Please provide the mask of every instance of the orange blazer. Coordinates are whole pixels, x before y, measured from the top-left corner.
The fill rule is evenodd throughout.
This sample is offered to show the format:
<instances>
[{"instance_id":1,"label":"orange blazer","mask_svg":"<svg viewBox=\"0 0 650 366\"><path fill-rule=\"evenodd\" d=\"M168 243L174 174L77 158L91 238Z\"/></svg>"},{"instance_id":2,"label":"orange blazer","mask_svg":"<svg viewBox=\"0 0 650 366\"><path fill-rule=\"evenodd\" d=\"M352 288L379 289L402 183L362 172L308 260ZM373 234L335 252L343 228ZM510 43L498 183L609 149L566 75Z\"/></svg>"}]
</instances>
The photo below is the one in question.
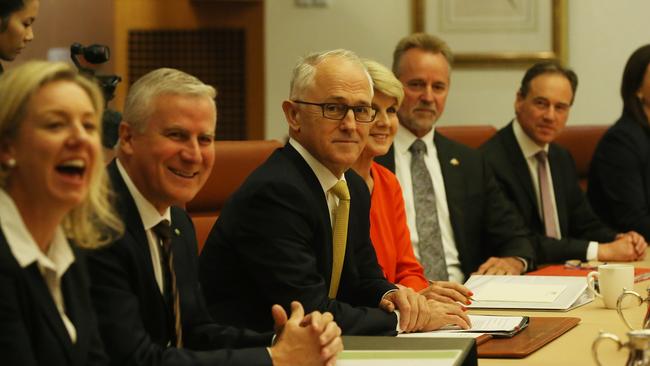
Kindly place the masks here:
<instances>
[{"instance_id":1,"label":"orange blazer","mask_svg":"<svg viewBox=\"0 0 650 366\"><path fill-rule=\"evenodd\" d=\"M418 291L428 286L428 282L424 275L422 266L415 257L411 243L409 230L407 224L402 191L396 176L389 170L374 161L371 166L371 173L374 183L371 199L370 218L370 236L377 255L377 259L388 281L408 287Z\"/></svg>"}]
</instances>

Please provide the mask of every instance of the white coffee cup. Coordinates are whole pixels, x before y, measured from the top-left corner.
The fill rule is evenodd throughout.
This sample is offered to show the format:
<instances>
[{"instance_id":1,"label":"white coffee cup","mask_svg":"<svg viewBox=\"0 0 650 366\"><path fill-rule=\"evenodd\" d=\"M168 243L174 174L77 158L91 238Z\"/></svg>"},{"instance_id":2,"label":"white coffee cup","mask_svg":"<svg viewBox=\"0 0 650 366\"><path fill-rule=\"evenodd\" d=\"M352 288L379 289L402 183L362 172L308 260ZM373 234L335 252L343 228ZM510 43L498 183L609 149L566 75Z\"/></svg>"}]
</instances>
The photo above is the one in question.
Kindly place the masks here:
<instances>
[{"instance_id":1,"label":"white coffee cup","mask_svg":"<svg viewBox=\"0 0 650 366\"><path fill-rule=\"evenodd\" d=\"M590 272L587 276L587 281L589 290L602 299L606 307L612 309L616 309L617 301L619 297L625 289L633 289L634 283L634 266L626 264L605 264L598 266L598 271ZM594 280L597 276L599 283L599 293L594 289Z\"/></svg>"}]
</instances>

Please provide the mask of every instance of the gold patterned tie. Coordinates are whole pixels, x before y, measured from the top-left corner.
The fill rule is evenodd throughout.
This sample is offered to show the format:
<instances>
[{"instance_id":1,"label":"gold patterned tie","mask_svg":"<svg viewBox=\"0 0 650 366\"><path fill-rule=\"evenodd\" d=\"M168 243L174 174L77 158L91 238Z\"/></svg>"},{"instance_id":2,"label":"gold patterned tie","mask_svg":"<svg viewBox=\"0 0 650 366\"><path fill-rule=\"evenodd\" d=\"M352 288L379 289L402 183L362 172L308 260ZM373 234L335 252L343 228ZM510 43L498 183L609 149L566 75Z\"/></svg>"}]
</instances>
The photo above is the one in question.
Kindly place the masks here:
<instances>
[{"instance_id":1,"label":"gold patterned tie","mask_svg":"<svg viewBox=\"0 0 650 366\"><path fill-rule=\"evenodd\" d=\"M168 220L161 220L153 229L159 239L162 250L161 252L163 261L167 268L169 274L173 308L174 322L174 326L176 338L176 347L181 349L183 344L182 335L182 328L180 308L180 301L177 287L175 270L174 269L174 260L171 248L172 237L170 224Z\"/></svg>"},{"instance_id":2,"label":"gold patterned tie","mask_svg":"<svg viewBox=\"0 0 650 366\"><path fill-rule=\"evenodd\" d=\"M342 269L345 257L348 223L350 204L350 197L346 181L340 179L329 191L340 199L335 212L333 235L333 257L331 279L329 291L329 299L335 299L338 290Z\"/></svg>"}]
</instances>

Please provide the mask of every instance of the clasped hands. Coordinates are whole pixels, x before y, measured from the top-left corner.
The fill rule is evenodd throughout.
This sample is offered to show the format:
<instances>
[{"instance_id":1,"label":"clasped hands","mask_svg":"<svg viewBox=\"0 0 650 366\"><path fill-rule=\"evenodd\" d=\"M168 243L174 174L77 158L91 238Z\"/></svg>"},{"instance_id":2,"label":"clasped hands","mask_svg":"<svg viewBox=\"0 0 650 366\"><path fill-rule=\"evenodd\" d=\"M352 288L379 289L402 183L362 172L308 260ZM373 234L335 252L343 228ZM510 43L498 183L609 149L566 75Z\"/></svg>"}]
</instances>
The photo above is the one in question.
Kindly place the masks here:
<instances>
[{"instance_id":1,"label":"clasped hands","mask_svg":"<svg viewBox=\"0 0 650 366\"><path fill-rule=\"evenodd\" d=\"M274 366L295 365L314 366L318 365L335 366L337 355L344 349L341 337L341 330L333 319L332 314L328 312L322 313L315 311L305 316L303 306L298 302L294 300L291 304L291 315L289 319L284 309L279 305L273 305L272 312L275 325L276 343L269 349L272 361Z\"/></svg>"},{"instance_id":2,"label":"clasped hands","mask_svg":"<svg viewBox=\"0 0 650 366\"><path fill-rule=\"evenodd\" d=\"M454 286L449 287L445 286L436 285L435 289L430 286L424 290L425 294L418 293L411 289L399 285L397 290L387 293L380 302L379 307L388 312L399 310L400 329L404 332L433 331L447 325L456 325L464 329L470 328L470 320L465 312L466 308L452 299L464 297L459 293L444 301L435 300L444 297L452 291L456 291ZM468 290L464 294L469 294L462 303L469 303L467 297L472 293Z\"/></svg>"},{"instance_id":3,"label":"clasped hands","mask_svg":"<svg viewBox=\"0 0 650 366\"><path fill-rule=\"evenodd\" d=\"M645 239L641 235L634 231L629 231L629 232L617 234L615 240L612 242L599 245L597 259L600 261L636 261L641 260L645 257L647 246Z\"/></svg>"}]
</instances>

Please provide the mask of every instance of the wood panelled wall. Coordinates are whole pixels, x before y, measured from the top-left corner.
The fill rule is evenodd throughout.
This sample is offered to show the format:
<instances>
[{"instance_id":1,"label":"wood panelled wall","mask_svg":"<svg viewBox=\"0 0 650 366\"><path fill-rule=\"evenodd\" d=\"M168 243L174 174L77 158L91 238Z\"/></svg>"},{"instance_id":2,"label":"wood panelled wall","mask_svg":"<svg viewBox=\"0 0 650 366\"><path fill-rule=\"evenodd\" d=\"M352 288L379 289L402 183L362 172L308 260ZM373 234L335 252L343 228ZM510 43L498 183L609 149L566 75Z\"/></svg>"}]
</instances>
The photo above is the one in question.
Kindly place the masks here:
<instances>
[{"instance_id":1,"label":"wood panelled wall","mask_svg":"<svg viewBox=\"0 0 650 366\"><path fill-rule=\"evenodd\" d=\"M131 82L128 78L128 34L130 30L170 30L174 29L193 30L204 28L222 28L227 27L243 29L245 31L246 45L245 54L246 124L246 139L264 139L264 39L263 32L264 26L263 3L259 1L224 1L158 0L114 0L114 45L112 54L115 72L124 78L116 94L115 106L122 106L127 91L127 87Z\"/></svg>"}]
</instances>

